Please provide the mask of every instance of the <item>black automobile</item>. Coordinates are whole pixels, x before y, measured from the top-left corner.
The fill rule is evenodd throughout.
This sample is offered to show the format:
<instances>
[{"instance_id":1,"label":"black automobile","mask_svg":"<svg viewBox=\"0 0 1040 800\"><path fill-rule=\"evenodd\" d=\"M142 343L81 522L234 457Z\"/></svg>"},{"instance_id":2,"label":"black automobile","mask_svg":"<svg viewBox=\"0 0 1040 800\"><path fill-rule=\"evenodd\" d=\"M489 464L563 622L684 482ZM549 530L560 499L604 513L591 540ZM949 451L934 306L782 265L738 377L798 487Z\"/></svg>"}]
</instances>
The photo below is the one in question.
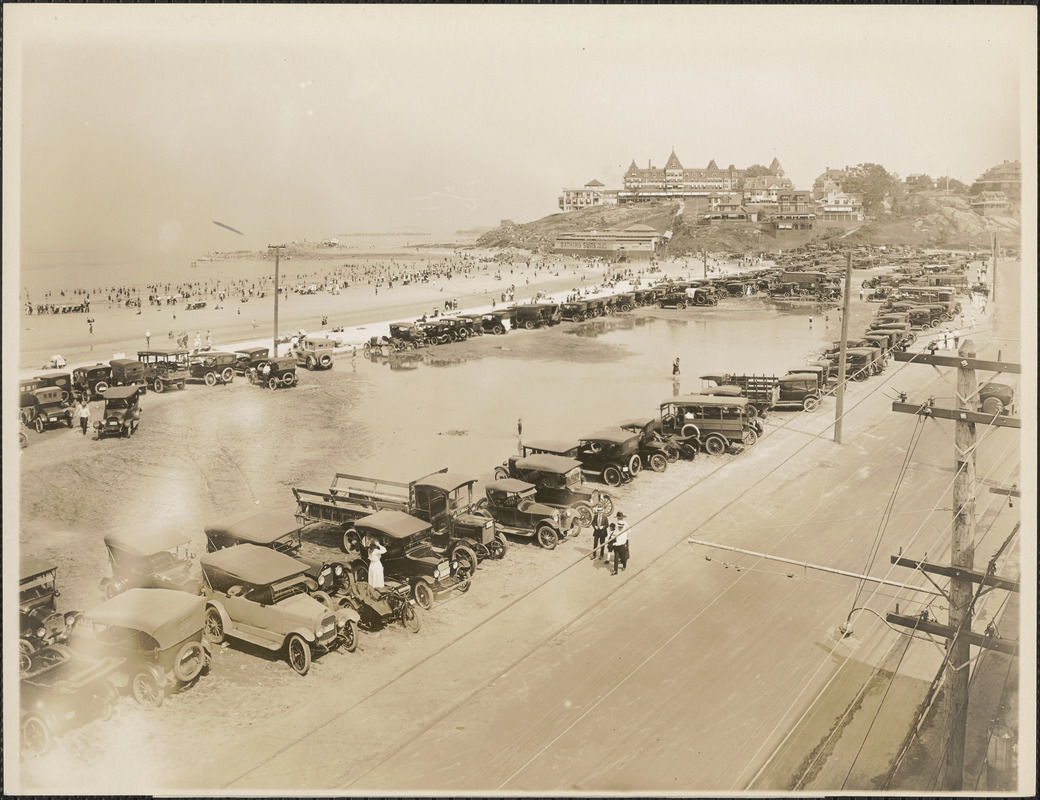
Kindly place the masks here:
<instances>
[{"instance_id":1,"label":"black automobile","mask_svg":"<svg viewBox=\"0 0 1040 800\"><path fill-rule=\"evenodd\" d=\"M270 348L263 346L257 346L255 347L245 348L234 351L236 358L236 362L234 368L237 374L244 376L248 375L250 369L254 369L257 363L264 360L267 360L270 354Z\"/></svg>"},{"instance_id":2,"label":"black automobile","mask_svg":"<svg viewBox=\"0 0 1040 800\"><path fill-rule=\"evenodd\" d=\"M113 386L104 392L104 409L102 419L94 424L98 440L107 436L130 437L136 430L140 419L141 413L139 398L143 390L139 386Z\"/></svg>"},{"instance_id":3,"label":"black automobile","mask_svg":"<svg viewBox=\"0 0 1040 800\"><path fill-rule=\"evenodd\" d=\"M191 358L189 365L189 375L191 379L204 381L206 385L212 387L220 383L231 383L235 375L238 358L235 353L210 351Z\"/></svg>"},{"instance_id":4,"label":"black automobile","mask_svg":"<svg viewBox=\"0 0 1040 800\"><path fill-rule=\"evenodd\" d=\"M481 316L481 324L485 332L495 335L504 335L510 328L510 323L511 315L509 311L492 311Z\"/></svg>"},{"instance_id":5,"label":"black automobile","mask_svg":"<svg viewBox=\"0 0 1040 800\"><path fill-rule=\"evenodd\" d=\"M65 394L57 385L33 389L31 392L22 394L20 398L21 404L20 411L23 422L42 434L49 427L64 425L70 428L74 426L73 417L73 412L67 400L63 399Z\"/></svg>"},{"instance_id":6,"label":"black automobile","mask_svg":"<svg viewBox=\"0 0 1040 800\"><path fill-rule=\"evenodd\" d=\"M558 542L569 535L578 533L581 528L577 515L569 509L556 507L539 502L536 498L536 487L532 484L512 478L496 480L485 488L485 497L480 507L491 515L500 530L511 535L528 538L535 538L539 545L546 549L554 549Z\"/></svg>"},{"instance_id":7,"label":"black automobile","mask_svg":"<svg viewBox=\"0 0 1040 800\"><path fill-rule=\"evenodd\" d=\"M272 389L283 387L288 388L297 385L297 362L294 356L285 356L276 358L264 358L254 362L254 366L247 374L250 382Z\"/></svg>"},{"instance_id":8,"label":"black automobile","mask_svg":"<svg viewBox=\"0 0 1040 800\"><path fill-rule=\"evenodd\" d=\"M27 557L20 560L19 610L20 618L19 648L20 665L23 670L29 666L28 657L41 647L65 642L77 616L75 612L61 613L57 611L56 598L61 595L56 586L56 565L42 559Z\"/></svg>"},{"instance_id":9,"label":"black automobile","mask_svg":"<svg viewBox=\"0 0 1040 800\"><path fill-rule=\"evenodd\" d=\"M597 476L608 485L616 486L635 477L641 469L642 464L639 452L640 435L617 428L595 432L580 438L578 452L576 458L581 462L583 472Z\"/></svg>"},{"instance_id":10,"label":"black automobile","mask_svg":"<svg viewBox=\"0 0 1040 800\"><path fill-rule=\"evenodd\" d=\"M524 456L510 456L504 464L495 468L494 473L495 481L512 477L536 486L536 499L545 504L573 510L581 526L586 527L592 525L593 507L598 505L608 515L613 509L613 501L609 494L601 490L588 488L584 483L581 462L573 458L546 452L539 452Z\"/></svg>"},{"instance_id":11,"label":"black automobile","mask_svg":"<svg viewBox=\"0 0 1040 800\"><path fill-rule=\"evenodd\" d=\"M355 576L367 575L369 543L376 541L387 549L381 558L385 577L411 586L413 598L422 609L432 608L435 595L455 590L464 593L470 589L475 563L466 558L453 558L431 543L431 524L397 510L382 510L356 520L344 536L354 543L351 549L358 553L355 569Z\"/></svg>"},{"instance_id":12,"label":"black automobile","mask_svg":"<svg viewBox=\"0 0 1040 800\"><path fill-rule=\"evenodd\" d=\"M144 377L147 384L157 393L162 393L167 388L175 387L179 389L185 389L187 379L191 376L189 361L189 351L184 349L159 348L150 350L138 351L138 359L144 367Z\"/></svg>"},{"instance_id":13,"label":"black automobile","mask_svg":"<svg viewBox=\"0 0 1040 800\"><path fill-rule=\"evenodd\" d=\"M76 394L89 400L103 396L104 392L112 385L112 369L110 365L98 362L95 366L79 367L73 370L72 382Z\"/></svg>"}]
</instances>

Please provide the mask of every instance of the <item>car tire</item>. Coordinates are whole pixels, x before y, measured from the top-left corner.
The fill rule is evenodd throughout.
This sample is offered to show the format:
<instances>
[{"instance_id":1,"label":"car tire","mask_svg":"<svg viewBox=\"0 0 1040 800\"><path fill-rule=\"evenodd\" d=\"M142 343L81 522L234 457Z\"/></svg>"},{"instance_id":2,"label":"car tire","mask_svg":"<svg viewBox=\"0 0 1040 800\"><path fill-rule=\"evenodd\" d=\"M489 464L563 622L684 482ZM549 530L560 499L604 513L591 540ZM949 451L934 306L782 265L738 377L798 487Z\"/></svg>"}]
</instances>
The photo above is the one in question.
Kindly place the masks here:
<instances>
[{"instance_id":1,"label":"car tire","mask_svg":"<svg viewBox=\"0 0 1040 800\"><path fill-rule=\"evenodd\" d=\"M508 548L508 543L503 533L496 532L494 539L487 547L490 558L497 560L503 559Z\"/></svg>"},{"instance_id":2,"label":"car tire","mask_svg":"<svg viewBox=\"0 0 1040 800\"><path fill-rule=\"evenodd\" d=\"M535 325L534 321L528 320L523 323L524 328L528 330L534 329Z\"/></svg>"},{"instance_id":3,"label":"car tire","mask_svg":"<svg viewBox=\"0 0 1040 800\"><path fill-rule=\"evenodd\" d=\"M206 612L203 625L203 632L206 639L213 644L221 644L225 638L222 618L219 611L213 607L209 607Z\"/></svg>"},{"instance_id":4,"label":"car tire","mask_svg":"<svg viewBox=\"0 0 1040 800\"><path fill-rule=\"evenodd\" d=\"M319 360L320 366L323 368L330 368L332 364L332 358L328 353L322 354Z\"/></svg>"},{"instance_id":5,"label":"car tire","mask_svg":"<svg viewBox=\"0 0 1040 800\"><path fill-rule=\"evenodd\" d=\"M478 559L474 550L467 545L463 544L458 544L451 552L451 559L459 562L459 569L464 563L469 565L471 573L475 573L478 565Z\"/></svg>"},{"instance_id":6,"label":"car tire","mask_svg":"<svg viewBox=\"0 0 1040 800\"><path fill-rule=\"evenodd\" d=\"M233 381L235 373L232 367L226 367L221 374L221 379L225 384Z\"/></svg>"},{"instance_id":7,"label":"car tire","mask_svg":"<svg viewBox=\"0 0 1040 800\"><path fill-rule=\"evenodd\" d=\"M668 443L665 447L664 455L668 463L674 463L678 461L680 457L680 447L672 443Z\"/></svg>"},{"instance_id":8,"label":"car tire","mask_svg":"<svg viewBox=\"0 0 1040 800\"><path fill-rule=\"evenodd\" d=\"M494 470L494 480L501 480L509 478L509 473L505 467L496 467Z\"/></svg>"},{"instance_id":9,"label":"car tire","mask_svg":"<svg viewBox=\"0 0 1040 800\"><path fill-rule=\"evenodd\" d=\"M296 377L295 373L289 372L282 375L282 383L286 388L291 387L296 384Z\"/></svg>"},{"instance_id":10,"label":"car tire","mask_svg":"<svg viewBox=\"0 0 1040 800\"><path fill-rule=\"evenodd\" d=\"M341 543L341 547L344 553L355 556L359 556L361 552L361 542L359 536L354 528L348 528L343 535Z\"/></svg>"},{"instance_id":11,"label":"car tire","mask_svg":"<svg viewBox=\"0 0 1040 800\"><path fill-rule=\"evenodd\" d=\"M427 582L423 580L417 580L413 585L412 591L414 600L419 607L425 610L429 610L433 607L434 597L433 590Z\"/></svg>"},{"instance_id":12,"label":"car tire","mask_svg":"<svg viewBox=\"0 0 1040 800\"><path fill-rule=\"evenodd\" d=\"M603 512L609 516L614 511L614 503L612 498L607 492L599 492L600 504L603 508Z\"/></svg>"},{"instance_id":13,"label":"car tire","mask_svg":"<svg viewBox=\"0 0 1040 800\"><path fill-rule=\"evenodd\" d=\"M21 723L21 746L30 756L38 756L47 752L53 744L53 735L45 717L41 714L31 713Z\"/></svg>"},{"instance_id":14,"label":"car tire","mask_svg":"<svg viewBox=\"0 0 1040 800\"><path fill-rule=\"evenodd\" d=\"M606 484L613 487L619 486L623 480L623 474L619 466L613 465L609 465L604 468L601 477Z\"/></svg>"},{"instance_id":15,"label":"car tire","mask_svg":"<svg viewBox=\"0 0 1040 800\"><path fill-rule=\"evenodd\" d=\"M303 637L298 634L291 634L288 639L286 647L286 658L289 665L296 673L302 676L307 674L310 668L312 658L310 645Z\"/></svg>"},{"instance_id":16,"label":"car tire","mask_svg":"<svg viewBox=\"0 0 1040 800\"><path fill-rule=\"evenodd\" d=\"M579 527L589 527L592 525L593 517L592 507L585 503L579 503L573 507L574 513L575 511Z\"/></svg>"},{"instance_id":17,"label":"car tire","mask_svg":"<svg viewBox=\"0 0 1040 800\"><path fill-rule=\"evenodd\" d=\"M687 306L687 305L684 301L680 301L676 303L676 308L680 310L684 310Z\"/></svg>"},{"instance_id":18,"label":"car tire","mask_svg":"<svg viewBox=\"0 0 1040 800\"><path fill-rule=\"evenodd\" d=\"M704 443L704 447L707 453L714 455L722 454L726 451L727 443L723 437L716 434L713 434L708 436Z\"/></svg>"},{"instance_id":19,"label":"car tire","mask_svg":"<svg viewBox=\"0 0 1040 800\"><path fill-rule=\"evenodd\" d=\"M158 394L164 393L165 386L163 380L156 378L153 382L152 389Z\"/></svg>"},{"instance_id":20,"label":"car tire","mask_svg":"<svg viewBox=\"0 0 1040 800\"><path fill-rule=\"evenodd\" d=\"M629 472L630 476L634 477L641 471L642 463L638 454L633 454L630 458L628 464Z\"/></svg>"},{"instance_id":21,"label":"car tire","mask_svg":"<svg viewBox=\"0 0 1040 800\"><path fill-rule=\"evenodd\" d=\"M537 541L540 547L549 550L555 549L559 540L559 536L552 526L543 524L538 526L536 533Z\"/></svg>"},{"instance_id":22,"label":"car tire","mask_svg":"<svg viewBox=\"0 0 1040 800\"><path fill-rule=\"evenodd\" d=\"M659 300L654 303L655 307L659 309L663 309L665 304L661 301Z\"/></svg>"},{"instance_id":23,"label":"car tire","mask_svg":"<svg viewBox=\"0 0 1040 800\"><path fill-rule=\"evenodd\" d=\"M95 395L102 396L109 387L108 382L100 381L95 384L93 391Z\"/></svg>"},{"instance_id":24,"label":"car tire","mask_svg":"<svg viewBox=\"0 0 1040 800\"><path fill-rule=\"evenodd\" d=\"M184 644L177 653L173 663L174 676L182 683L189 683L201 674L206 660L205 652L200 642L191 641Z\"/></svg>"},{"instance_id":25,"label":"car tire","mask_svg":"<svg viewBox=\"0 0 1040 800\"><path fill-rule=\"evenodd\" d=\"M25 672L31 668L32 655L35 651L33 644L28 639L20 638L18 645L20 671Z\"/></svg>"},{"instance_id":26,"label":"car tire","mask_svg":"<svg viewBox=\"0 0 1040 800\"><path fill-rule=\"evenodd\" d=\"M749 447L754 445L758 440L758 434L752 427L742 432L742 441L745 446Z\"/></svg>"},{"instance_id":27,"label":"car tire","mask_svg":"<svg viewBox=\"0 0 1040 800\"><path fill-rule=\"evenodd\" d=\"M315 360L312 356L308 356L306 360L306 369L314 371L316 364Z\"/></svg>"},{"instance_id":28,"label":"car tire","mask_svg":"<svg viewBox=\"0 0 1040 800\"><path fill-rule=\"evenodd\" d=\"M355 652L359 643L359 631L357 621L350 619L343 628L341 648L347 652Z\"/></svg>"},{"instance_id":29,"label":"car tire","mask_svg":"<svg viewBox=\"0 0 1040 800\"><path fill-rule=\"evenodd\" d=\"M421 620L416 610L410 602L405 601L401 616L401 624L407 630L413 633L417 633L421 627Z\"/></svg>"},{"instance_id":30,"label":"car tire","mask_svg":"<svg viewBox=\"0 0 1040 800\"><path fill-rule=\"evenodd\" d=\"M746 407L746 411L749 418L755 418L758 414L758 407L750 403Z\"/></svg>"},{"instance_id":31,"label":"car tire","mask_svg":"<svg viewBox=\"0 0 1040 800\"><path fill-rule=\"evenodd\" d=\"M686 460L695 460L698 450L698 448L689 443L684 443L679 448L681 457Z\"/></svg>"},{"instance_id":32,"label":"car tire","mask_svg":"<svg viewBox=\"0 0 1040 800\"><path fill-rule=\"evenodd\" d=\"M37 417L34 422L34 427L37 432L42 434L45 429L45 425L42 417Z\"/></svg>"},{"instance_id":33,"label":"car tire","mask_svg":"<svg viewBox=\"0 0 1040 800\"><path fill-rule=\"evenodd\" d=\"M664 472L667 468L668 462L665 456L660 453L655 453L650 456L649 465L652 471L657 472Z\"/></svg>"},{"instance_id":34,"label":"car tire","mask_svg":"<svg viewBox=\"0 0 1040 800\"><path fill-rule=\"evenodd\" d=\"M137 703L146 708L157 709L162 706L164 699L164 688L160 686L151 672L142 670L134 675L131 680L131 692Z\"/></svg>"},{"instance_id":35,"label":"car tire","mask_svg":"<svg viewBox=\"0 0 1040 800\"><path fill-rule=\"evenodd\" d=\"M804 398L802 403L804 411L813 412L819 408L820 402L819 398L812 396L808 396Z\"/></svg>"},{"instance_id":36,"label":"car tire","mask_svg":"<svg viewBox=\"0 0 1040 800\"><path fill-rule=\"evenodd\" d=\"M207 386L214 387L217 383L217 375L213 372L207 372L204 377L204 380Z\"/></svg>"},{"instance_id":37,"label":"car tire","mask_svg":"<svg viewBox=\"0 0 1040 800\"><path fill-rule=\"evenodd\" d=\"M456 577L458 580L454 588L461 593L467 593L472 586L473 572L468 565L460 564L456 571Z\"/></svg>"},{"instance_id":38,"label":"car tire","mask_svg":"<svg viewBox=\"0 0 1040 800\"><path fill-rule=\"evenodd\" d=\"M491 331L493 335L502 335L506 333L504 326L500 324L497 324L492 327Z\"/></svg>"},{"instance_id":39,"label":"car tire","mask_svg":"<svg viewBox=\"0 0 1040 800\"><path fill-rule=\"evenodd\" d=\"M689 423L682 426L680 433L684 438L695 437L700 438L700 433L699 429L696 425Z\"/></svg>"}]
</instances>

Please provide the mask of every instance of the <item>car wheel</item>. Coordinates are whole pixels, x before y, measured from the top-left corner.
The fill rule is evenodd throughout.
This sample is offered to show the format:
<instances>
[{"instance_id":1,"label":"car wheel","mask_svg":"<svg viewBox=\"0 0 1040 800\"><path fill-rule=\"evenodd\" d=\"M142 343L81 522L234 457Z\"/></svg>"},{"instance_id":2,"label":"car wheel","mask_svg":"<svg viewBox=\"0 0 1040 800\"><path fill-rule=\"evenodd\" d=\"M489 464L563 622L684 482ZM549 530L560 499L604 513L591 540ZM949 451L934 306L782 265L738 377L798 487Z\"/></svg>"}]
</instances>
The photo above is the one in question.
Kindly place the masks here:
<instances>
[{"instance_id":1,"label":"car wheel","mask_svg":"<svg viewBox=\"0 0 1040 800\"><path fill-rule=\"evenodd\" d=\"M217 380L217 375L213 372L207 372L204 377L204 380L207 386L212 387L216 386Z\"/></svg>"},{"instance_id":2,"label":"car wheel","mask_svg":"<svg viewBox=\"0 0 1040 800\"><path fill-rule=\"evenodd\" d=\"M683 425L680 432L682 436L686 438L693 437L699 438L700 434L699 428L695 425L691 423Z\"/></svg>"},{"instance_id":3,"label":"car wheel","mask_svg":"<svg viewBox=\"0 0 1040 800\"><path fill-rule=\"evenodd\" d=\"M674 463L678 461L680 456L680 448L674 444L670 443L666 445L664 454L668 463Z\"/></svg>"},{"instance_id":4,"label":"car wheel","mask_svg":"<svg viewBox=\"0 0 1040 800\"><path fill-rule=\"evenodd\" d=\"M615 465L609 465L602 471L602 479L607 485L615 487L620 485L623 479L623 475L620 468Z\"/></svg>"},{"instance_id":5,"label":"car wheel","mask_svg":"<svg viewBox=\"0 0 1040 800\"><path fill-rule=\"evenodd\" d=\"M221 374L221 380L225 383L231 383L234 378L234 371L232 367L226 367Z\"/></svg>"},{"instance_id":6,"label":"car wheel","mask_svg":"<svg viewBox=\"0 0 1040 800\"><path fill-rule=\"evenodd\" d=\"M282 384L286 387L292 387L296 382L296 377L295 373L290 372L283 374L282 380Z\"/></svg>"},{"instance_id":7,"label":"car wheel","mask_svg":"<svg viewBox=\"0 0 1040 800\"><path fill-rule=\"evenodd\" d=\"M407 630L413 633L417 633L420 629L421 625L421 621L416 610L409 602L405 601L404 604L401 617L402 626Z\"/></svg>"},{"instance_id":8,"label":"car wheel","mask_svg":"<svg viewBox=\"0 0 1040 800\"><path fill-rule=\"evenodd\" d=\"M161 379L157 378L153 380L153 385L152 387L155 392L159 394L163 393L165 387L164 383Z\"/></svg>"},{"instance_id":9,"label":"car wheel","mask_svg":"<svg viewBox=\"0 0 1040 800\"><path fill-rule=\"evenodd\" d=\"M628 461L629 473L632 477L636 476L640 471L642 467L642 463L638 454L633 454Z\"/></svg>"},{"instance_id":10,"label":"car wheel","mask_svg":"<svg viewBox=\"0 0 1040 800\"><path fill-rule=\"evenodd\" d=\"M34 422L34 426L36 431L41 434L44 432L45 426L43 419L41 417L37 417Z\"/></svg>"},{"instance_id":11,"label":"car wheel","mask_svg":"<svg viewBox=\"0 0 1040 800\"><path fill-rule=\"evenodd\" d=\"M37 756L46 753L51 747L53 740L50 728L44 717L38 714L30 714L23 720L21 728L21 745L31 756Z\"/></svg>"},{"instance_id":12,"label":"car wheel","mask_svg":"<svg viewBox=\"0 0 1040 800\"><path fill-rule=\"evenodd\" d=\"M819 407L820 403L819 399L813 396L808 396L803 399L802 405L804 411L811 412L816 411Z\"/></svg>"},{"instance_id":13,"label":"car wheel","mask_svg":"<svg viewBox=\"0 0 1040 800\"><path fill-rule=\"evenodd\" d=\"M680 301L676 303L676 308L680 310L686 309L687 305L684 301Z\"/></svg>"},{"instance_id":14,"label":"car wheel","mask_svg":"<svg viewBox=\"0 0 1040 800\"><path fill-rule=\"evenodd\" d=\"M656 472L663 472L666 470L668 462L664 455L657 453L651 455L649 465L652 470Z\"/></svg>"},{"instance_id":15,"label":"car wheel","mask_svg":"<svg viewBox=\"0 0 1040 800\"><path fill-rule=\"evenodd\" d=\"M277 378L271 377L268 381L268 388L273 391L273 390L277 389L280 384Z\"/></svg>"},{"instance_id":16,"label":"car wheel","mask_svg":"<svg viewBox=\"0 0 1040 800\"><path fill-rule=\"evenodd\" d=\"M456 571L455 576L458 580L454 588L461 593L468 592L472 584L473 572L468 565L460 564Z\"/></svg>"},{"instance_id":17,"label":"car wheel","mask_svg":"<svg viewBox=\"0 0 1040 800\"><path fill-rule=\"evenodd\" d=\"M709 454L716 455L724 453L726 449L726 440L722 437L718 435L711 435L705 440L704 445L705 449Z\"/></svg>"},{"instance_id":18,"label":"car wheel","mask_svg":"<svg viewBox=\"0 0 1040 800\"><path fill-rule=\"evenodd\" d=\"M754 418L758 415L758 411L757 406L749 403L746 407L746 411L749 418Z\"/></svg>"},{"instance_id":19,"label":"car wheel","mask_svg":"<svg viewBox=\"0 0 1040 800\"><path fill-rule=\"evenodd\" d=\"M478 564L478 560L475 551L467 545L463 544L459 544L451 551L451 559L458 562L458 568L462 568L463 566L468 564L471 574L476 571Z\"/></svg>"},{"instance_id":20,"label":"car wheel","mask_svg":"<svg viewBox=\"0 0 1040 800\"><path fill-rule=\"evenodd\" d=\"M327 368L331 367L332 362L332 358L328 353L321 355L319 362L323 368Z\"/></svg>"},{"instance_id":21,"label":"car wheel","mask_svg":"<svg viewBox=\"0 0 1040 800\"><path fill-rule=\"evenodd\" d=\"M31 657L35 649L32 643L26 639L19 639L18 647L20 667L20 671L24 672L31 668Z\"/></svg>"},{"instance_id":22,"label":"car wheel","mask_svg":"<svg viewBox=\"0 0 1040 800\"><path fill-rule=\"evenodd\" d=\"M219 611L215 608L211 607L207 609L203 626L203 632L206 639L213 644L221 644L224 640L224 632L222 618Z\"/></svg>"},{"instance_id":23,"label":"car wheel","mask_svg":"<svg viewBox=\"0 0 1040 800\"><path fill-rule=\"evenodd\" d=\"M336 607L328 593L319 590L317 591L311 592L311 596L323 604L331 611L335 611Z\"/></svg>"},{"instance_id":24,"label":"car wheel","mask_svg":"<svg viewBox=\"0 0 1040 800\"><path fill-rule=\"evenodd\" d=\"M368 581L368 564L361 560L356 560L353 565L353 575L355 583L366 582Z\"/></svg>"},{"instance_id":25,"label":"car wheel","mask_svg":"<svg viewBox=\"0 0 1040 800\"><path fill-rule=\"evenodd\" d=\"M489 552L489 557L498 560L503 559L508 548L508 543L503 533L496 532L494 540L488 544L487 548Z\"/></svg>"},{"instance_id":26,"label":"car wheel","mask_svg":"<svg viewBox=\"0 0 1040 800\"><path fill-rule=\"evenodd\" d=\"M664 303L661 301L656 301L654 304L656 308L661 309L665 308L664 307Z\"/></svg>"},{"instance_id":27,"label":"car wheel","mask_svg":"<svg viewBox=\"0 0 1040 800\"><path fill-rule=\"evenodd\" d=\"M164 698L164 691L150 672L142 671L134 675L131 681L131 689L134 699L141 705L147 708L157 709L162 706Z\"/></svg>"},{"instance_id":28,"label":"car wheel","mask_svg":"<svg viewBox=\"0 0 1040 800\"><path fill-rule=\"evenodd\" d=\"M530 320L528 320L523 323L525 329L530 330L534 329L535 325L534 321Z\"/></svg>"},{"instance_id":29,"label":"car wheel","mask_svg":"<svg viewBox=\"0 0 1040 800\"><path fill-rule=\"evenodd\" d=\"M695 460L697 453L697 448L688 443L683 443L679 448L681 458L688 460Z\"/></svg>"},{"instance_id":30,"label":"car wheel","mask_svg":"<svg viewBox=\"0 0 1040 800\"><path fill-rule=\"evenodd\" d=\"M108 382L100 381L95 384L93 391L95 395L103 395L104 393L109 387Z\"/></svg>"},{"instance_id":31,"label":"car wheel","mask_svg":"<svg viewBox=\"0 0 1040 800\"><path fill-rule=\"evenodd\" d=\"M201 673L205 663L205 652L200 642L192 641L184 644L176 655L173 665L174 676L182 683L188 683L195 679Z\"/></svg>"},{"instance_id":32,"label":"car wheel","mask_svg":"<svg viewBox=\"0 0 1040 800\"><path fill-rule=\"evenodd\" d=\"M550 525L542 525L537 528L537 540L539 545L544 549L551 550L555 548L558 542L559 538L556 531Z\"/></svg>"},{"instance_id":33,"label":"car wheel","mask_svg":"<svg viewBox=\"0 0 1040 800\"><path fill-rule=\"evenodd\" d=\"M495 335L502 335L506 332L504 326L500 324L497 324L492 327L492 333Z\"/></svg>"},{"instance_id":34,"label":"car wheel","mask_svg":"<svg viewBox=\"0 0 1040 800\"><path fill-rule=\"evenodd\" d=\"M341 546L344 553L355 556L359 556L361 552L361 542L355 528L349 528L343 534Z\"/></svg>"},{"instance_id":35,"label":"car wheel","mask_svg":"<svg viewBox=\"0 0 1040 800\"><path fill-rule=\"evenodd\" d=\"M355 652L358 646L359 640L359 633L357 621L352 619L347 621L342 633L342 649L348 652Z\"/></svg>"},{"instance_id":36,"label":"car wheel","mask_svg":"<svg viewBox=\"0 0 1040 800\"><path fill-rule=\"evenodd\" d=\"M427 582L422 580L417 580L413 586L413 596L417 605L424 610L429 610L433 607L434 597L433 590Z\"/></svg>"},{"instance_id":37,"label":"car wheel","mask_svg":"<svg viewBox=\"0 0 1040 800\"><path fill-rule=\"evenodd\" d=\"M494 480L500 480L507 479L509 476L507 469L503 467L496 467L494 471Z\"/></svg>"},{"instance_id":38,"label":"car wheel","mask_svg":"<svg viewBox=\"0 0 1040 800\"><path fill-rule=\"evenodd\" d=\"M605 492L598 492L599 504L602 506L603 512L609 516L614 511L614 504L610 495Z\"/></svg>"},{"instance_id":39,"label":"car wheel","mask_svg":"<svg viewBox=\"0 0 1040 800\"><path fill-rule=\"evenodd\" d=\"M921 324L921 330L925 332L931 330L931 324L927 322L925 322Z\"/></svg>"},{"instance_id":40,"label":"car wheel","mask_svg":"<svg viewBox=\"0 0 1040 800\"><path fill-rule=\"evenodd\" d=\"M298 634L291 634L288 640L287 647L287 660L291 668L300 675L306 675L311 665L311 648L309 644L303 637Z\"/></svg>"},{"instance_id":41,"label":"car wheel","mask_svg":"<svg viewBox=\"0 0 1040 800\"><path fill-rule=\"evenodd\" d=\"M749 428L742 432L742 440L743 444L750 447L756 443L758 439L758 434L754 429Z\"/></svg>"},{"instance_id":42,"label":"car wheel","mask_svg":"<svg viewBox=\"0 0 1040 800\"><path fill-rule=\"evenodd\" d=\"M593 513L591 507L586 504L582 503L573 507L580 527L589 527L592 525L593 517Z\"/></svg>"},{"instance_id":43,"label":"car wheel","mask_svg":"<svg viewBox=\"0 0 1040 800\"><path fill-rule=\"evenodd\" d=\"M312 356L308 356L306 360L306 368L309 370L314 370L316 364L315 360Z\"/></svg>"}]
</instances>

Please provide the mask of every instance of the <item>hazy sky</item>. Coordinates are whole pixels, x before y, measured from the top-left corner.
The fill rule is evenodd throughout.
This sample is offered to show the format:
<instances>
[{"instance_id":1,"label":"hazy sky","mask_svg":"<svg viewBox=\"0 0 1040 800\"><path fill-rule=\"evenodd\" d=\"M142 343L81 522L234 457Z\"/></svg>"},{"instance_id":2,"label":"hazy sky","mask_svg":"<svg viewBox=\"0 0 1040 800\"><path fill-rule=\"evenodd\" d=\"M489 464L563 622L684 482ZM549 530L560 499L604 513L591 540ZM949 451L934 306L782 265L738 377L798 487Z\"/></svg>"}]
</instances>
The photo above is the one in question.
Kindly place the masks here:
<instances>
[{"instance_id":1,"label":"hazy sky","mask_svg":"<svg viewBox=\"0 0 1040 800\"><path fill-rule=\"evenodd\" d=\"M5 136L20 132L22 250L57 249L136 253L145 258L190 257L211 249L258 248L269 242L408 227L439 232L495 224L503 217L525 222L556 211L559 190L596 178L615 187L631 160L663 166L672 146L685 166L767 164L777 156L797 186L807 188L822 169L872 161L898 173L948 174L969 183L992 164L1021 157L1019 103L1020 77L1035 69L1035 12L1032 8L662 7L441 7L5 6ZM214 219L238 229L244 237L212 225ZM16 133L9 112L22 115Z\"/></svg>"}]
</instances>

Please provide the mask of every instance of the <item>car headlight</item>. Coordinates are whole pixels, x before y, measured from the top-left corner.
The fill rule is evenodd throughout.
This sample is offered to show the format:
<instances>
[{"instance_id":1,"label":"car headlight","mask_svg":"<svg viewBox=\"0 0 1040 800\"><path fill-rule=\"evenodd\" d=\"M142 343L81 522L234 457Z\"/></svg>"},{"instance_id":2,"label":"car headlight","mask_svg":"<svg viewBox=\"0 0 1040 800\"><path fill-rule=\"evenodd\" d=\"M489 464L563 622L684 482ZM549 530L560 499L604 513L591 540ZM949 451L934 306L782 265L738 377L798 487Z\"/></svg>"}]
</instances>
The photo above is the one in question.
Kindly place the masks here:
<instances>
[{"instance_id":1,"label":"car headlight","mask_svg":"<svg viewBox=\"0 0 1040 800\"><path fill-rule=\"evenodd\" d=\"M560 514L559 510L554 510L552 514L552 518L554 522L559 522L560 518Z\"/></svg>"},{"instance_id":2,"label":"car headlight","mask_svg":"<svg viewBox=\"0 0 1040 800\"><path fill-rule=\"evenodd\" d=\"M337 564L334 569L334 572L337 577L341 577L343 573L343 568L342 566Z\"/></svg>"},{"instance_id":3,"label":"car headlight","mask_svg":"<svg viewBox=\"0 0 1040 800\"><path fill-rule=\"evenodd\" d=\"M325 576L323 575L319 575L317 579L317 582L319 586L320 586L324 585L325 581Z\"/></svg>"},{"instance_id":4,"label":"car headlight","mask_svg":"<svg viewBox=\"0 0 1040 800\"><path fill-rule=\"evenodd\" d=\"M36 631L36 636L41 638L45 636L46 634L46 628L41 626Z\"/></svg>"}]
</instances>

